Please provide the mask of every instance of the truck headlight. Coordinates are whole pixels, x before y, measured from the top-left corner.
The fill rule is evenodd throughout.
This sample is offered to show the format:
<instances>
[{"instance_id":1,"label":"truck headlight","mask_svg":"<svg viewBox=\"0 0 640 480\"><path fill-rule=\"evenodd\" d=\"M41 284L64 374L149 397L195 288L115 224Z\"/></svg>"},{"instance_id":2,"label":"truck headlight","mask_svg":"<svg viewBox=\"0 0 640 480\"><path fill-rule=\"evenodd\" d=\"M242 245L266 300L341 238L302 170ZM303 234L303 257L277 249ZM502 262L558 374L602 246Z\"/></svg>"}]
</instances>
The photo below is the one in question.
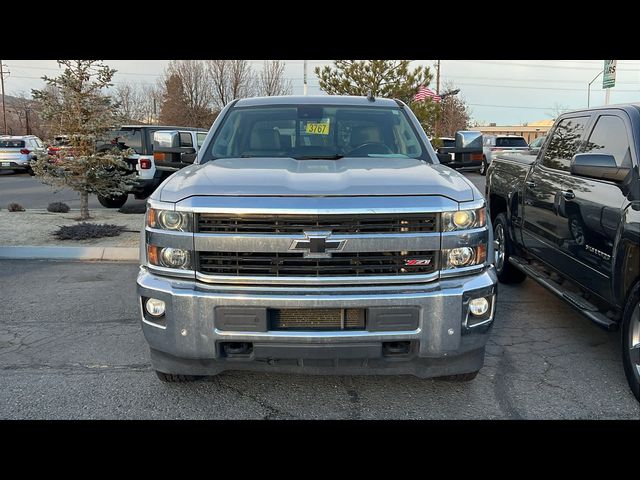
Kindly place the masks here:
<instances>
[{"instance_id":1,"label":"truck headlight","mask_svg":"<svg viewBox=\"0 0 640 480\"><path fill-rule=\"evenodd\" d=\"M442 217L442 230L446 232L451 231L468 229L484 227L486 224L486 208L484 207L478 209L464 210L449 212L443 212Z\"/></svg>"},{"instance_id":2,"label":"truck headlight","mask_svg":"<svg viewBox=\"0 0 640 480\"><path fill-rule=\"evenodd\" d=\"M450 249L442 249L442 261L443 269L448 269L464 267L483 264L486 260L487 252L487 247L485 243L472 247L461 247Z\"/></svg>"},{"instance_id":3,"label":"truck headlight","mask_svg":"<svg viewBox=\"0 0 640 480\"><path fill-rule=\"evenodd\" d=\"M170 210L164 210L148 208L146 218L147 226L152 228L168 230L188 232L192 231L192 213L181 212Z\"/></svg>"},{"instance_id":4,"label":"truck headlight","mask_svg":"<svg viewBox=\"0 0 640 480\"><path fill-rule=\"evenodd\" d=\"M147 245L147 256L148 262L152 265L175 269L190 270L191 268L191 255L189 251L183 249L167 247L160 247L151 245Z\"/></svg>"}]
</instances>

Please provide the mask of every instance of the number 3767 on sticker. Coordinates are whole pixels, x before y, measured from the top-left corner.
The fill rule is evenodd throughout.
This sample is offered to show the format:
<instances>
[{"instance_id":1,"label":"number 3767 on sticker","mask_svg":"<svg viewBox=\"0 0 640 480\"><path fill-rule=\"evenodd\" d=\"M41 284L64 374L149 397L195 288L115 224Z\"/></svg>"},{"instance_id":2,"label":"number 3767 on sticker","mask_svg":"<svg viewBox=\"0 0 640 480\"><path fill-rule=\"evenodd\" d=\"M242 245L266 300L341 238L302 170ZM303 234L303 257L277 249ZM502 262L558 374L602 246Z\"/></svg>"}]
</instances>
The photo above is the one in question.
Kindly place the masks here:
<instances>
[{"instance_id":1,"label":"number 3767 on sticker","mask_svg":"<svg viewBox=\"0 0 640 480\"><path fill-rule=\"evenodd\" d=\"M306 126L306 133L310 134L329 135L329 122L325 122L319 123L309 122Z\"/></svg>"}]
</instances>

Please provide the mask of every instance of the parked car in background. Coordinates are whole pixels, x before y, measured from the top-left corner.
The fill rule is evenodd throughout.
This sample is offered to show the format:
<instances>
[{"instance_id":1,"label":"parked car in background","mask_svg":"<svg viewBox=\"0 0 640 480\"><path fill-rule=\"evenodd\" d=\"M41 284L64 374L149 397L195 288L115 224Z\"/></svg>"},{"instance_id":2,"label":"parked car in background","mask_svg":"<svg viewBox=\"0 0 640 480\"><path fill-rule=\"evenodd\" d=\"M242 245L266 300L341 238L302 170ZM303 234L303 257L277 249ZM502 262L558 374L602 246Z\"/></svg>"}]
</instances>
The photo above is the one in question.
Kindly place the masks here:
<instances>
[{"instance_id":1,"label":"parked car in background","mask_svg":"<svg viewBox=\"0 0 640 480\"><path fill-rule=\"evenodd\" d=\"M546 134L535 139L528 145L529 149L529 154L536 155L538 154L545 141L547 137Z\"/></svg>"},{"instance_id":2,"label":"parked car in background","mask_svg":"<svg viewBox=\"0 0 640 480\"><path fill-rule=\"evenodd\" d=\"M488 165L490 165L494 155L503 152L527 152L529 147L524 137L515 135L484 135L484 143L482 164L480 168L480 174L485 176Z\"/></svg>"},{"instance_id":3,"label":"parked car in background","mask_svg":"<svg viewBox=\"0 0 640 480\"><path fill-rule=\"evenodd\" d=\"M538 156L501 154L497 156L488 169L486 185L486 196L494 229L496 259L495 263L499 280L504 283L516 283L528 276L549 290L593 322L607 330L621 329L623 366L630 386L636 398L640 397L640 103L603 107L564 113L556 121Z\"/></svg>"},{"instance_id":4,"label":"parked car in background","mask_svg":"<svg viewBox=\"0 0 640 480\"><path fill-rule=\"evenodd\" d=\"M181 168L190 164L195 160L198 151L207 134L207 129L188 127L150 125L133 125L129 126L123 126L116 130L109 131L97 144L98 152L116 148L120 150L131 149L136 153L124 159L130 170L136 172L137 178L136 185L128 192L116 197L106 197L98 196L99 201L105 208L121 208L126 202L129 194L133 194L137 200L146 198L169 176ZM175 131L179 133L180 147L192 149L190 154L182 155L177 162L171 155L153 153L153 134L161 130Z\"/></svg>"},{"instance_id":5,"label":"parked car in background","mask_svg":"<svg viewBox=\"0 0 640 480\"><path fill-rule=\"evenodd\" d=\"M0 169L8 170L12 170L16 172L23 172L32 173L29 162L37 159L37 156L45 153L46 149L44 144L40 138L34 135L27 135L23 136L0 136Z\"/></svg>"}]
</instances>

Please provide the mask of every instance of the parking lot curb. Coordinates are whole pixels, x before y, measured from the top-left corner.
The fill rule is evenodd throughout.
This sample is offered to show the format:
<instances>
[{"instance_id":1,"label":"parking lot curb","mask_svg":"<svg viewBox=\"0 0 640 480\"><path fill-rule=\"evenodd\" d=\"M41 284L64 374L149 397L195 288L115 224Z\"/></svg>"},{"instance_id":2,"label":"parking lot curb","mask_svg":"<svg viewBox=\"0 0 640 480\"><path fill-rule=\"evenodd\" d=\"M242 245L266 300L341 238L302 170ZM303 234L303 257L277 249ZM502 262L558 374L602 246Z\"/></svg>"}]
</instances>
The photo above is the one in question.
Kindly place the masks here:
<instances>
[{"instance_id":1,"label":"parking lot curb","mask_svg":"<svg viewBox=\"0 0 640 480\"><path fill-rule=\"evenodd\" d=\"M124 261L131 262L138 261L139 257L139 248L135 247L68 247L46 246L0 246L0 259L45 259L78 260Z\"/></svg>"}]
</instances>

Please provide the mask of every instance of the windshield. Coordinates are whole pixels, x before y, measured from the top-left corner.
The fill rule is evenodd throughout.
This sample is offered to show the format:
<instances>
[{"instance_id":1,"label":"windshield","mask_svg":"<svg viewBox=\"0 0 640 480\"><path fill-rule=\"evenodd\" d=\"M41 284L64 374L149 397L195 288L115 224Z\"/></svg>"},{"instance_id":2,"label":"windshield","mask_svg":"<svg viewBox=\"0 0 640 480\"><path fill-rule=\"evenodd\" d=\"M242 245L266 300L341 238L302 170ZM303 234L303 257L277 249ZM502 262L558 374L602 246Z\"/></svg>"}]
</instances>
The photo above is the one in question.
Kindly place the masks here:
<instances>
[{"instance_id":1,"label":"windshield","mask_svg":"<svg viewBox=\"0 0 640 480\"><path fill-rule=\"evenodd\" d=\"M520 137L505 137L501 138L499 136L496 140L496 147L526 147L528 146L524 138Z\"/></svg>"},{"instance_id":2,"label":"windshield","mask_svg":"<svg viewBox=\"0 0 640 480\"><path fill-rule=\"evenodd\" d=\"M378 157L429 158L420 140L404 112L399 108L305 105L296 106L244 107L232 109L225 117L201 163L218 158L259 157L290 157L298 159L335 159L345 157Z\"/></svg>"}]
</instances>

